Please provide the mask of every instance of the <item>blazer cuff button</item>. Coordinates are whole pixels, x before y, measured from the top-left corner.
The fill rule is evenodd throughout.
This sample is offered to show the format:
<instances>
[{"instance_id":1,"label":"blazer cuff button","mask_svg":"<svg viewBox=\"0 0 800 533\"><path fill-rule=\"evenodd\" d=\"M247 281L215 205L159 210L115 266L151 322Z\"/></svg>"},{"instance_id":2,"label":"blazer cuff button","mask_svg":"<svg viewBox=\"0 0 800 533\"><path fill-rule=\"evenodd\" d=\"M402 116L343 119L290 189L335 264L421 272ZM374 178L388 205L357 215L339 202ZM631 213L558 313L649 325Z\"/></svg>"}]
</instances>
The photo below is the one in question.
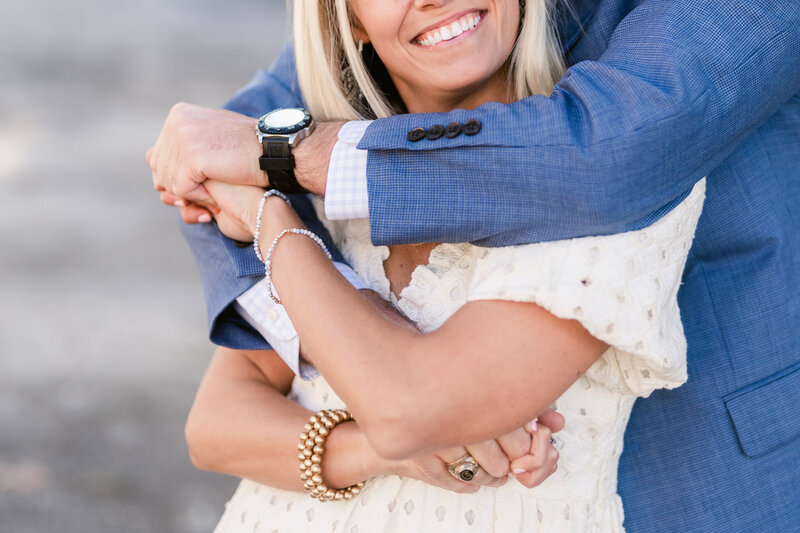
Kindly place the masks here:
<instances>
[{"instance_id":1,"label":"blazer cuff button","mask_svg":"<svg viewBox=\"0 0 800 533\"><path fill-rule=\"evenodd\" d=\"M480 121L476 119L471 119L464 123L462 130L465 135L474 135L478 133L481 129L482 125Z\"/></svg>"},{"instance_id":2,"label":"blazer cuff button","mask_svg":"<svg viewBox=\"0 0 800 533\"><path fill-rule=\"evenodd\" d=\"M446 138L452 138L457 137L461 133L462 129L460 122L451 122L446 126L444 134Z\"/></svg>"},{"instance_id":3,"label":"blazer cuff button","mask_svg":"<svg viewBox=\"0 0 800 533\"><path fill-rule=\"evenodd\" d=\"M426 133L424 128L419 127L409 130L407 134L407 139L412 142L416 142L420 140L425 137Z\"/></svg>"},{"instance_id":4,"label":"blazer cuff button","mask_svg":"<svg viewBox=\"0 0 800 533\"><path fill-rule=\"evenodd\" d=\"M429 140L435 140L441 137L444 133L444 127L438 124L436 124L431 126L427 129L425 133L425 137Z\"/></svg>"}]
</instances>

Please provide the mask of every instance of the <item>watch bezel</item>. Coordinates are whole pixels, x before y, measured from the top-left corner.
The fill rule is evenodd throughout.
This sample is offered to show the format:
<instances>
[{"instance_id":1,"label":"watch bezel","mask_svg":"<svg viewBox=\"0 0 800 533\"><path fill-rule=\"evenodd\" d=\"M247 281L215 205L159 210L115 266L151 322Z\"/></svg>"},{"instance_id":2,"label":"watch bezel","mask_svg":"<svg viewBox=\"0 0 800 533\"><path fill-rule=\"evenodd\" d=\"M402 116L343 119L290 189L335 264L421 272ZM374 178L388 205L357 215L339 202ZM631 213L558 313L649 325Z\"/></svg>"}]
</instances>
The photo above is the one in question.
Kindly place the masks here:
<instances>
[{"instance_id":1,"label":"watch bezel","mask_svg":"<svg viewBox=\"0 0 800 533\"><path fill-rule=\"evenodd\" d=\"M261 116L258 121L257 126L257 131L264 135L290 135L298 132L310 126L313 120L309 112L302 108L279 108L271 111ZM288 109L301 111L303 113L303 117L300 121L288 126L278 127L270 126L264 121L270 115Z\"/></svg>"}]
</instances>

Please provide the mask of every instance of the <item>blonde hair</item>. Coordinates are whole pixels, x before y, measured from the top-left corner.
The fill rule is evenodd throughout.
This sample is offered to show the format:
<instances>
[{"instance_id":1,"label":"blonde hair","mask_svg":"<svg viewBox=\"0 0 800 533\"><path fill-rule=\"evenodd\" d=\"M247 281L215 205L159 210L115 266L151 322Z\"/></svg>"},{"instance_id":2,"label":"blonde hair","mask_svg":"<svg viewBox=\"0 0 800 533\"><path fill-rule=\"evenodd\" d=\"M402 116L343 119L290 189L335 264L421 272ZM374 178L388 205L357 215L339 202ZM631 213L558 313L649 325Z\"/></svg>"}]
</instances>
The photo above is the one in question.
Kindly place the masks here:
<instances>
[{"instance_id":1,"label":"blonde hair","mask_svg":"<svg viewBox=\"0 0 800 533\"><path fill-rule=\"evenodd\" d=\"M356 44L352 29L353 17L348 6L348 0L294 0L293 21L296 66L300 88L307 107L316 120L353 120L365 118L383 118L397 113L370 73ZM551 0L528 0L523 13L520 31L509 59L509 76L516 98L521 99L534 94L549 95L564 70L563 60L550 17ZM349 67L364 99L356 98L345 86L341 72Z\"/></svg>"}]
</instances>

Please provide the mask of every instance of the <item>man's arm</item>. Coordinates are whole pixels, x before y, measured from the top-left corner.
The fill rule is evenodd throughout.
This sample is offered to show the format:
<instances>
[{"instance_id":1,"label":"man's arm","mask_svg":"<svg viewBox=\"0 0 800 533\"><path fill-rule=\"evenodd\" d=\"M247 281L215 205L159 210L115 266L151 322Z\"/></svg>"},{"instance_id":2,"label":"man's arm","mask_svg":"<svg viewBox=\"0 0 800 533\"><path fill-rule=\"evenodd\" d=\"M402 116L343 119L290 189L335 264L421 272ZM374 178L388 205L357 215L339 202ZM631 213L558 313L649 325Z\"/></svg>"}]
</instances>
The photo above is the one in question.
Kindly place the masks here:
<instances>
[{"instance_id":1,"label":"man's arm","mask_svg":"<svg viewBox=\"0 0 800 533\"><path fill-rule=\"evenodd\" d=\"M603 1L572 52L574 60L587 59L569 69L550 98L535 96L508 106L490 103L476 110L424 116L404 115L373 122L359 146L369 150L368 167L369 210L375 244L429 241L476 241L489 246L619 232L652 223L652 214L665 211L700 178L712 170L800 88L800 3L774 0L745 1L648 0L627 15L609 37L604 35ZM405 136L410 129L471 119L478 118L483 125L478 135L409 142Z\"/></svg>"},{"instance_id":2,"label":"man's arm","mask_svg":"<svg viewBox=\"0 0 800 533\"><path fill-rule=\"evenodd\" d=\"M617 0L575 0L576 11L594 15L583 23L587 32L575 42L566 35L572 65L549 98L535 96L510 105L488 104L472 111L458 110L448 114L402 115L374 121L358 146L368 151L369 212L374 240L377 244L434 241L472 241L490 246L618 232L646 226L679 202L695 181L713 169L800 88L800 4L784 0L646 0L628 14ZM237 110L255 115L274 107L300 104L291 48L287 47L270 72L261 72L233 101ZM325 191L325 168L340 125L333 125L325 131L321 128L295 149L298 181L315 192ZM475 117L483 124L478 134L411 142L405 137L412 128L466 121ZM251 137L252 124L241 128L240 141L253 152L245 157L254 168L259 148ZM254 172L237 182L264 184L264 172ZM228 162L217 167L231 169Z\"/></svg>"}]
</instances>

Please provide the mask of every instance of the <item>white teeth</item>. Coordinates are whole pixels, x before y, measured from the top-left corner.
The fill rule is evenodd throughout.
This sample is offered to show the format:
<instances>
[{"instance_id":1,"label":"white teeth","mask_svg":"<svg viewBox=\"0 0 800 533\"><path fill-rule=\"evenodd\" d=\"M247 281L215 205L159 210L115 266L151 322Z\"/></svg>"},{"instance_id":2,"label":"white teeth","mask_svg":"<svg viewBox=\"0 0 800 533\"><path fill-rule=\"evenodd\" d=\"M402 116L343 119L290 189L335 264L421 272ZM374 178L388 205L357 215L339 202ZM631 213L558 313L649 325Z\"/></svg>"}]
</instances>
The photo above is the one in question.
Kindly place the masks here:
<instances>
[{"instance_id":1,"label":"white teeth","mask_svg":"<svg viewBox=\"0 0 800 533\"><path fill-rule=\"evenodd\" d=\"M432 46L442 41L446 41L458 36L464 32L477 26L481 19L480 15L469 15L454 22L449 25L443 26L426 34L416 41L423 46Z\"/></svg>"}]
</instances>

